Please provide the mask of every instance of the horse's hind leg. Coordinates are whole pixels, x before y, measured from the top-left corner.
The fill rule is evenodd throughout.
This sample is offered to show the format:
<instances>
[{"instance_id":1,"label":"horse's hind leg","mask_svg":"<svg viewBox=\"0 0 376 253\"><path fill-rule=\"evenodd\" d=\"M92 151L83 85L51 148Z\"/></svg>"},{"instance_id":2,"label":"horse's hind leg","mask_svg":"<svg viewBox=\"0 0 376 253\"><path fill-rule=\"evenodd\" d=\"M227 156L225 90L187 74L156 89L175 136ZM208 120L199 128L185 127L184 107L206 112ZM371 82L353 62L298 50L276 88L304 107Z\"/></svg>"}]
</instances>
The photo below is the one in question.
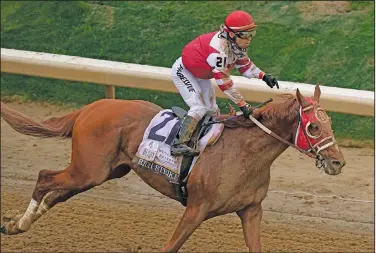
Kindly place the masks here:
<instances>
[{"instance_id":1,"label":"horse's hind leg","mask_svg":"<svg viewBox=\"0 0 376 253\"><path fill-rule=\"evenodd\" d=\"M77 128L76 131L86 133L72 138L72 159L71 163L65 170L57 171L41 170L39 174L36 186L35 186L29 206L21 218L15 217L1 226L0 231L2 233L10 235L21 233L27 231L34 222L53 205L66 200L78 193L88 190L103 183L111 177L112 170L116 165L116 161L119 161L120 148L122 142L120 129L115 128L104 133L96 131L90 131L86 129L87 125L83 129ZM53 194L47 199L51 202L42 202L43 198L48 193ZM129 173L129 167L123 171Z\"/></svg>"},{"instance_id":2,"label":"horse's hind leg","mask_svg":"<svg viewBox=\"0 0 376 253\"><path fill-rule=\"evenodd\" d=\"M39 173L37 182L32 195L32 198L27 209L24 214L13 215L9 221L3 219L6 223L3 224L0 231L5 234L12 235L24 232L28 230L32 224L34 222L44 213L49 209L45 205L41 205L43 197L48 193L53 194L57 194L53 191L62 190L68 190L81 191L92 188L94 186L76 178L72 177L71 169L74 166L70 165L63 171L59 171L41 170Z\"/></svg>"},{"instance_id":3,"label":"horse's hind leg","mask_svg":"<svg viewBox=\"0 0 376 253\"><path fill-rule=\"evenodd\" d=\"M10 217L3 218L3 222L7 222L1 226L1 232L10 235L21 233L27 231L33 223L54 206L59 203L63 202L80 193L88 190L97 185L98 184L83 184L74 186L72 182L64 186L72 188L69 190L54 190L46 195L46 188L52 189L57 187L51 187L52 182L43 186L43 183L47 177L52 181L52 176L63 172L65 171L41 171L38 180L37 185L34 190L32 199L26 212L23 214L16 211L12 210L13 215L9 215ZM119 178L129 173L131 166L124 164L113 169L104 181ZM45 176L47 172L48 176Z\"/></svg>"},{"instance_id":4,"label":"horse's hind leg","mask_svg":"<svg viewBox=\"0 0 376 253\"><path fill-rule=\"evenodd\" d=\"M36 191L37 187L43 176L44 175L48 175L50 176L55 175L61 172L62 171L55 171L43 170L39 172L39 174L37 184L35 188L34 189L32 199L29 204L29 206L26 212L24 213L30 216L38 207L40 201L36 201L36 199L39 200L44 197L42 195L38 194L40 196L36 197ZM13 223L20 220L25 215L18 210L10 210L6 212L2 218L2 223L6 223L9 222ZM2 224L1 231L3 234L4 232L4 228Z\"/></svg>"},{"instance_id":5,"label":"horse's hind leg","mask_svg":"<svg viewBox=\"0 0 376 253\"><path fill-rule=\"evenodd\" d=\"M64 190L54 191L52 192L43 199L36 213L36 217L37 219L58 203L64 202L75 195L76 195L91 188L91 187L86 189L84 188L77 190ZM130 172L131 168L128 164L123 164L119 166L112 170L106 181L109 180L123 177L124 176Z\"/></svg>"},{"instance_id":6,"label":"horse's hind leg","mask_svg":"<svg viewBox=\"0 0 376 253\"><path fill-rule=\"evenodd\" d=\"M76 190L62 190L54 191L52 192L43 199L34 217L34 222L38 219L50 209L57 204L65 201L74 196L91 188L93 188L89 186L88 188L83 188ZM120 178L124 176L130 172L131 168L130 166L126 164L121 164L123 165L118 166L111 171L109 176L108 177L105 181L113 179Z\"/></svg>"}]
</instances>

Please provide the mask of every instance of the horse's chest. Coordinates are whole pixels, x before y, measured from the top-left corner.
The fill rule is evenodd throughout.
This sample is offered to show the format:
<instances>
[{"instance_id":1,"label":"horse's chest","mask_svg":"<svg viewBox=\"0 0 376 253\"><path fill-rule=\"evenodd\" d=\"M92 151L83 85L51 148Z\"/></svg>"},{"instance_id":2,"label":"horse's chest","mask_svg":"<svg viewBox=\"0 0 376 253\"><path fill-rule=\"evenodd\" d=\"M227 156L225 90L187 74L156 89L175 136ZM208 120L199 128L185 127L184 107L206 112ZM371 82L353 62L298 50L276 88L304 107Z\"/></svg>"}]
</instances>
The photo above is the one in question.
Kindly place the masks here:
<instances>
[{"instance_id":1,"label":"horse's chest","mask_svg":"<svg viewBox=\"0 0 376 253\"><path fill-rule=\"evenodd\" d=\"M237 192L236 190L233 195L229 196L226 201L222 203L222 204L217 210L218 213L224 213L222 214L238 211L246 207L246 206L259 204L263 201L267 194L269 183L268 183L255 187L250 186L248 187L239 187Z\"/></svg>"},{"instance_id":2,"label":"horse's chest","mask_svg":"<svg viewBox=\"0 0 376 253\"><path fill-rule=\"evenodd\" d=\"M252 204L256 204L261 203L264 198L266 197L268 189L269 184L265 184L255 188L256 187L251 187L247 188L243 191L241 191L238 193L238 197L236 199L238 202L247 205Z\"/></svg>"}]
</instances>

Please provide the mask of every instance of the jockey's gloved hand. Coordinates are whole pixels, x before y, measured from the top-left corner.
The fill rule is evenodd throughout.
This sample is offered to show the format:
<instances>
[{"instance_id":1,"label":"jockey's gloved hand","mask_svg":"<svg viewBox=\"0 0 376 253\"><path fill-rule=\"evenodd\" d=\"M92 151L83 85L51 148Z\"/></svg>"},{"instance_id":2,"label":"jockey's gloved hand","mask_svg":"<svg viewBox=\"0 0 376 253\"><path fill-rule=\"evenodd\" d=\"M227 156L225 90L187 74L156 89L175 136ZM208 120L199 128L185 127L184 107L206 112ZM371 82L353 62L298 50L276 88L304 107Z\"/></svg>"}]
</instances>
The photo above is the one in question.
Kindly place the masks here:
<instances>
[{"instance_id":1,"label":"jockey's gloved hand","mask_svg":"<svg viewBox=\"0 0 376 253\"><path fill-rule=\"evenodd\" d=\"M243 112L243 116L246 118L249 118L250 114L251 116L253 112L253 110L251 106L251 105L246 103L245 105L240 107L241 111Z\"/></svg>"},{"instance_id":2,"label":"jockey's gloved hand","mask_svg":"<svg viewBox=\"0 0 376 253\"><path fill-rule=\"evenodd\" d=\"M274 88L272 87L276 86L278 90L279 89L279 85L277 80L275 80L277 79L271 76L273 75L269 74L264 74L263 78L262 79L270 88Z\"/></svg>"}]
</instances>

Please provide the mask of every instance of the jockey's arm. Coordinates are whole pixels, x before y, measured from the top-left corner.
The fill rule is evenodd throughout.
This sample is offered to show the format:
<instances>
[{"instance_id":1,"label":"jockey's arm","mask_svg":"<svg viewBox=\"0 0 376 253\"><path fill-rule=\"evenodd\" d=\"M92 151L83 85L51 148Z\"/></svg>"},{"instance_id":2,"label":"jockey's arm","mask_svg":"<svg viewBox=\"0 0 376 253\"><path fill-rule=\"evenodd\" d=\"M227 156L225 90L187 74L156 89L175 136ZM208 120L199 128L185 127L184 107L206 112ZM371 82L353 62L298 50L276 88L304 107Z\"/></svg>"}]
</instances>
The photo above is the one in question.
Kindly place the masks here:
<instances>
[{"instance_id":1,"label":"jockey's arm","mask_svg":"<svg viewBox=\"0 0 376 253\"><path fill-rule=\"evenodd\" d=\"M261 79L264 77L265 73L258 68L249 58L247 55L246 57L238 59L235 63L235 66L238 70L244 77L251 78L256 78Z\"/></svg>"},{"instance_id":2,"label":"jockey's arm","mask_svg":"<svg viewBox=\"0 0 376 253\"><path fill-rule=\"evenodd\" d=\"M233 82L230 78L229 73L228 75L215 69L213 69L213 75L219 88L228 96L228 98L240 107L244 106L246 103L244 99L238 90L233 86Z\"/></svg>"},{"instance_id":3,"label":"jockey's arm","mask_svg":"<svg viewBox=\"0 0 376 253\"><path fill-rule=\"evenodd\" d=\"M256 78L261 79L272 89L275 85L279 90L279 85L277 80L272 75L268 74L266 74L262 71L250 60L248 56L239 59L235 62L235 66L239 71L242 75L248 78Z\"/></svg>"}]
</instances>

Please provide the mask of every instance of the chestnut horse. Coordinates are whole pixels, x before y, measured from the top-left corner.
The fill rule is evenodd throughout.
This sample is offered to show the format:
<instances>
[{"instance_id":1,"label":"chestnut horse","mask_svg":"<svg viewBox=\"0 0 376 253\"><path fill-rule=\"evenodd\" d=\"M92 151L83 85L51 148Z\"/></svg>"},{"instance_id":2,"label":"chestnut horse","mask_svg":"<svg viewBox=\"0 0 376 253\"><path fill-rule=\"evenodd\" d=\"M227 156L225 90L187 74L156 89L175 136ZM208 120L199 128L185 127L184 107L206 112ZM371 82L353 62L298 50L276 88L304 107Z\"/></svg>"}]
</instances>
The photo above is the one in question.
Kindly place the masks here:
<instances>
[{"instance_id":1,"label":"chestnut horse","mask_svg":"<svg viewBox=\"0 0 376 253\"><path fill-rule=\"evenodd\" d=\"M149 102L137 100L133 101L103 99L85 106L65 116L52 118L38 123L1 103L1 116L12 128L23 134L39 137L49 137L72 138L72 152L71 163L63 171L41 170L27 211L2 219L6 222L1 226L1 233L12 235L27 231L33 223L56 204L67 200L77 194L88 190L108 180L123 177L133 169L140 178L156 190L173 199L178 200L174 186L162 176L135 166L132 161L142 140L143 134L149 123L162 108ZM246 244L250 252L260 252L260 224L262 216L262 201L266 197L270 180L270 165L290 146L267 134L252 121L241 116L231 117L227 115L221 117L225 126L223 133L215 145L206 148L189 177L187 187L189 194L185 211L172 236L163 249L167 252L177 252L200 224L209 218L234 212L240 217ZM344 158L335 141L331 127L331 121L319 104L320 89L317 84L313 98L305 98L297 89L296 96L285 94L277 96L278 100L268 104L253 113L261 123L285 141L292 143L300 131L304 132L306 140L325 164L325 173L332 175L338 175L345 164ZM303 113L311 122L303 122Z\"/></svg>"}]
</instances>

